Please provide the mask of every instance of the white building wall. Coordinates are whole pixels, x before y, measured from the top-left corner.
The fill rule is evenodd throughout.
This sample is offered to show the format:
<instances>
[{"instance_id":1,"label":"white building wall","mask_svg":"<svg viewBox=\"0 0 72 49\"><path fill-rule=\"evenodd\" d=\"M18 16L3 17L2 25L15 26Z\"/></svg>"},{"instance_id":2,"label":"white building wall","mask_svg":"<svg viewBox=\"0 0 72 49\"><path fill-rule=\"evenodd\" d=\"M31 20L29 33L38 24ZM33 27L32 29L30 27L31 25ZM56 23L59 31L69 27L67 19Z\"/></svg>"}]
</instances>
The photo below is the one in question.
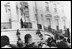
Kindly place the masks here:
<instances>
[{"instance_id":1,"label":"white building wall","mask_svg":"<svg viewBox=\"0 0 72 49\"><path fill-rule=\"evenodd\" d=\"M32 29L37 29L37 23L35 13L36 12L35 9L35 2L34 1L30 1L28 2L29 8L29 13L30 21L32 24Z\"/></svg>"},{"instance_id":2,"label":"white building wall","mask_svg":"<svg viewBox=\"0 0 72 49\"><path fill-rule=\"evenodd\" d=\"M2 2L1 0L1 22L9 22L9 20L7 19L9 19L6 13L6 11L5 6L4 6L6 2Z\"/></svg>"},{"instance_id":3,"label":"white building wall","mask_svg":"<svg viewBox=\"0 0 72 49\"><path fill-rule=\"evenodd\" d=\"M11 9L11 13L12 25L12 29L16 29L20 28L20 24L18 20L18 16L16 12L16 0L15 2L11 1L10 3Z\"/></svg>"}]
</instances>

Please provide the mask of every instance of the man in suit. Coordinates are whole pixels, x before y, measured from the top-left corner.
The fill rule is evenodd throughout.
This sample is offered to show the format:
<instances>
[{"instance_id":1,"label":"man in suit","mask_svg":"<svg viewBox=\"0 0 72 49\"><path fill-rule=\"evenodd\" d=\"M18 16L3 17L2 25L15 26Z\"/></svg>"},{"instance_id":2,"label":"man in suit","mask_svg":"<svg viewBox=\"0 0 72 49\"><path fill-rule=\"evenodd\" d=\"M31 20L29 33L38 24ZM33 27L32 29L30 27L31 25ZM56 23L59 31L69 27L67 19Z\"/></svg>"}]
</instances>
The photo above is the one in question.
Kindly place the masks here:
<instances>
[{"instance_id":1,"label":"man in suit","mask_svg":"<svg viewBox=\"0 0 72 49\"><path fill-rule=\"evenodd\" d=\"M22 17L20 20L21 24L21 28L23 28L23 22Z\"/></svg>"}]
</instances>

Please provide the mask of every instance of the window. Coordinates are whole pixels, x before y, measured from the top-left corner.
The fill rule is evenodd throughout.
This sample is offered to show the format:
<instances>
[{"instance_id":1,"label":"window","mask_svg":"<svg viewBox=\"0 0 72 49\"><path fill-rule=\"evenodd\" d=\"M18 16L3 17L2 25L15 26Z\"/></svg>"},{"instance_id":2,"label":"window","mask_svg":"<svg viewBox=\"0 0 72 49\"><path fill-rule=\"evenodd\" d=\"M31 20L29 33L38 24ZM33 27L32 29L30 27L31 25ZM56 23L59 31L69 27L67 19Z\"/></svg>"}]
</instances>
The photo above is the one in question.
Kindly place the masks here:
<instances>
[{"instance_id":1,"label":"window","mask_svg":"<svg viewBox=\"0 0 72 49\"><path fill-rule=\"evenodd\" d=\"M42 29L42 25L41 24L37 24L38 28L38 29Z\"/></svg>"},{"instance_id":2,"label":"window","mask_svg":"<svg viewBox=\"0 0 72 49\"><path fill-rule=\"evenodd\" d=\"M49 26L51 26L51 22L50 18L47 18L48 27Z\"/></svg>"},{"instance_id":3,"label":"window","mask_svg":"<svg viewBox=\"0 0 72 49\"><path fill-rule=\"evenodd\" d=\"M56 24L58 27L59 24L58 19L56 19Z\"/></svg>"},{"instance_id":4,"label":"window","mask_svg":"<svg viewBox=\"0 0 72 49\"><path fill-rule=\"evenodd\" d=\"M45 2L46 6L46 11L50 12L49 11L49 3L47 2Z\"/></svg>"},{"instance_id":5,"label":"window","mask_svg":"<svg viewBox=\"0 0 72 49\"><path fill-rule=\"evenodd\" d=\"M59 30L59 26L56 26L57 30Z\"/></svg>"},{"instance_id":6,"label":"window","mask_svg":"<svg viewBox=\"0 0 72 49\"><path fill-rule=\"evenodd\" d=\"M49 7L47 5L46 7L46 11L49 11Z\"/></svg>"},{"instance_id":7,"label":"window","mask_svg":"<svg viewBox=\"0 0 72 49\"><path fill-rule=\"evenodd\" d=\"M26 16L26 18L29 18L29 16Z\"/></svg>"},{"instance_id":8,"label":"window","mask_svg":"<svg viewBox=\"0 0 72 49\"><path fill-rule=\"evenodd\" d=\"M55 12L57 12L57 8L54 8Z\"/></svg>"},{"instance_id":9,"label":"window","mask_svg":"<svg viewBox=\"0 0 72 49\"><path fill-rule=\"evenodd\" d=\"M29 11L25 11L25 15L29 15Z\"/></svg>"},{"instance_id":10,"label":"window","mask_svg":"<svg viewBox=\"0 0 72 49\"><path fill-rule=\"evenodd\" d=\"M28 9L28 6L25 6L26 9Z\"/></svg>"},{"instance_id":11,"label":"window","mask_svg":"<svg viewBox=\"0 0 72 49\"><path fill-rule=\"evenodd\" d=\"M29 12L28 3L26 2L20 2L21 8L20 7L21 13L21 15L25 18L26 22L29 21Z\"/></svg>"},{"instance_id":12,"label":"window","mask_svg":"<svg viewBox=\"0 0 72 49\"><path fill-rule=\"evenodd\" d=\"M21 18L20 23L21 21L20 25L21 23L21 28L32 28L32 23L30 22L23 22Z\"/></svg>"},{"instance_id":13,"label":"window","mask_svg":"<svg viewBox=\"0 0 72 49\"><path fill-rule=\"evenodd\" d=\"M21 14L22 16L23 14L23 8L22 7L20 8Z\"/></svg>"},{"instance_id":14,"label":"window","mask_svg":"<svg viewBox=\"0 0 72 49\"><path fill-rule=\"evenodd\" d=\"M55 7L54 8L55 14L57 11L57 6L58 5L54 4Z\"/></svg>"},{"instance_id":15,"label":"window","mask_svg":"<svg viewBox=\"0 0 72 49\"><path fill-rule=\"evenodd\" d=\"M24 28L32 28L32 23L30 22L24 22Z\"/></svg>"},{"instance_id":16,"label":"window","mask_svg":"<svg viewBox=\"0 0 72 49\"><path fill-rule=\"evenodd\" d=\"M51 21L52 15L50 14L48 14L45 16L47 21L48 26L51 26Z\"/></svg>"}]
</instances>

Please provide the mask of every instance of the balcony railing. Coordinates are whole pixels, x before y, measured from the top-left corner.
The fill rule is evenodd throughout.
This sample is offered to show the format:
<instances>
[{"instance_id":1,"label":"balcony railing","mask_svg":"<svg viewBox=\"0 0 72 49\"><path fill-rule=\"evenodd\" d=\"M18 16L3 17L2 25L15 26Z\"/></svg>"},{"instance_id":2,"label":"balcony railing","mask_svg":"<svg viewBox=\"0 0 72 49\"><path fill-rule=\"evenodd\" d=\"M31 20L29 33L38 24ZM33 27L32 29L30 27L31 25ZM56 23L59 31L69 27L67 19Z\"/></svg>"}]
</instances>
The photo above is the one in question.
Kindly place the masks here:
<instances>
[{"instance_id":1,"label":"balcony railing","mask_svg":"<svg viewBox=\"0 0 72 49\"><path fill-rule=\"evenodd\" d=\"M1 25L1 29L11 29L11 27L10 22L2 22Z\"/></svg>"}]
</instances>

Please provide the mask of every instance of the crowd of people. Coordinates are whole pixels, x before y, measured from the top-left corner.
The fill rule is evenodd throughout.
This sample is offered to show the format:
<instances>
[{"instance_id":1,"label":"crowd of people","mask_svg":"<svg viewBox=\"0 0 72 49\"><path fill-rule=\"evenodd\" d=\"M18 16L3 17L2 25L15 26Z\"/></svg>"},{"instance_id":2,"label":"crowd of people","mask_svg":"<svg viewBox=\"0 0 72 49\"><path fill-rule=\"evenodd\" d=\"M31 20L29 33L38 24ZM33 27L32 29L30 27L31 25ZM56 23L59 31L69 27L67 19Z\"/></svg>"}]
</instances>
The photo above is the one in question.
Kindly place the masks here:
<instances>
[{"instance_id":1,"label":"crowd of people","mask_svg":"<svg viewBox=\"0 0 72 49\"><path fill-rule=\"evenodd\" d=\"M24 44L20 37L19 29L18 31L17 29L17 34L16 34L18 38L17 44L15 45L10 44L10 42L9 37L5 35L1 36L1 48L71 48L71 44L70 39L69 37L60 36L59 35L57 39L50 36L51 37L49 37L44 41L43 42L44 38L43 40L43 34L39 31L41 30L37 30L36 35L38 35L39 36L41 41L40 40L37 44L34 42L32 42L32 35L30 34L26 34L24 37ZM56 35L56 37L57 37L57 36Z\"/></svg>"}]
</instances>

